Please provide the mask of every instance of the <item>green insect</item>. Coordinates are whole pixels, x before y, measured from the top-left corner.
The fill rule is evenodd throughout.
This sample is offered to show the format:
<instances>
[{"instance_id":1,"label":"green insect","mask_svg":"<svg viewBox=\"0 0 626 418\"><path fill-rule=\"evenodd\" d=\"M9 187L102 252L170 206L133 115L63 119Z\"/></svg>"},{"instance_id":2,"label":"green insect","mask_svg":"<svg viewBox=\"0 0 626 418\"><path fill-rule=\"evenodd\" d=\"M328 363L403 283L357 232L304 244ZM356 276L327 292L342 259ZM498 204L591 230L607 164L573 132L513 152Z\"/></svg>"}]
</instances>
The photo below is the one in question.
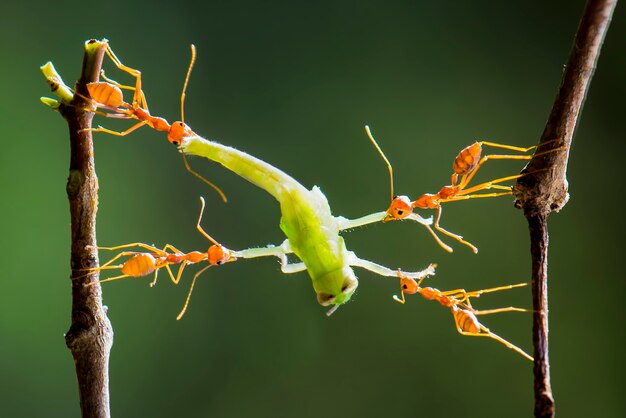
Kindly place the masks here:
<instances>
[{"instance_id":1,"label":"green insect","mask_svg":"<svg viewBox=\"0 0 626 418\"><path fill-rule=\"evenodd\" d=\"M326 197L317 186L309 190L292 177L268 163L237 149L202 138L184 123L184 102L185 92L195 57L195 49L192 44L192 57L181 97L181 120L169 125L163 118L158 118L160 130L168 132L168 141L177 145L183 156L193 155L203 157L218 163L272 195L280 203L281 215L280 227L287 239L280 245L255 248L233 252L243 258L277 256L281 263L281 270L285 273L293 273L308 270L319 304L330 307L327 314L331 314L340 306L350 300L359 283L352 267L360 267L383 276L396 278L400 275L418 280L434 273L434 264L419 272L403 272L360 258L346 247L341 231L380 222L388 215L382 211L351 220L341 217L333 216ZM136 78L136 87L128 87L106 81L98 85L98 91L123 88L134 90L134 99L132 104L122 102L112 106L104 100L108 97L119 97L108 92L95 99L95 106L112 111L110 116L137 119L141 122L130 130L123 132L114 132L100 127L94 130L122 136L144 124L156 128L150 121L156 118L149 115L141 87L140 72L122 65L107 44L107 52L117 67ZM289 263L286 256L293 253L301 262ZM432 219L419 218L419 222L425 225L432 225ZM185 159L187 168L194 173ZM151 119L144 118L144 114L148 115Z\"/></svg>"},{"instance_id":2,"label":"green insect","mask_svg":"<svg viewBox=\"0 0 626 418\"><path fill-rule=\"evenodd\" d=\"M352 267L361 267L383 276L398 277L399 272L373 262L359 258L355 253L347 249L343 238L339 233L344 230L382 221L386 216L386 212L378 212L353 220L333 216L326 197L317 186L309 190L287 174L269 164L239 150L207 140L196 135L183 137L178 148L185 154L204 157L218 163L271 194L279 202L282 213L280 227L287 238L280 246L245 250L248 259L257 251L259 256L275 256L280 258L284 274L307 270L311 278L319 303L324 306L332 306L328 312L329 316L342 304L349 300L357 287L358 281ZM412 278L421 278L435 273L432 265L422 271L402 274ZM290 253L295 254L302 262L288 265L285 255ZM431 219L423 222L430 223Z\"/></svg>"}]
</instances>

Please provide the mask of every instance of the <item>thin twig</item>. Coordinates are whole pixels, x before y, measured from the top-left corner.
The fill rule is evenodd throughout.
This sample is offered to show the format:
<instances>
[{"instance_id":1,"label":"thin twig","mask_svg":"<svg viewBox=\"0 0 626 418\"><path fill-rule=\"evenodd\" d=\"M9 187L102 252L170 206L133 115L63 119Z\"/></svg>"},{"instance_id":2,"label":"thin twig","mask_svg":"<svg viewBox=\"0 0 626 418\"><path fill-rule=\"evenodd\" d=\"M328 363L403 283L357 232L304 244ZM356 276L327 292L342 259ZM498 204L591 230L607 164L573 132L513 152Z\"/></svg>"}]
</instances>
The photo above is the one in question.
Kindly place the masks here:
<instances>
[{"instance_id":1,"label":"thin twig","mask_svg":"<svg viewBox=\"0 0 626 418\"><path fill-rule=\"evenodd\" d=\"M69 127L71 156L68 182L66 189L69 201L71 224L72 311L70 328L65 337L66 343L74 358L79 390L82 417L108 418L110 415L108 381L108 361L113 339L113 331L102 304L101 293L97 272L86 275L85 270L99 266L96 247L96 222L98 182L94 166L92 136L89 130L94 113L87 110L90 104L83 98L89 96L85 84L98 80L107 41L100 42L92 40L85 43L85 50L81 77L77 83L71 103L67 103L67 88L63 95L57 92L61 99L58 105L58 110L66 120ZM44 71L55 93L62 79L48 76L50 71L54 72L54 67L50 65ZM53 99L49 99L43 102L49 104Z\"/></svg>"},{"instance_id":2,"label":"thin twig","mask_svg":"<svg viewBox=\"0 0 626 418\"><path fill-rule=\"evenodd\" d=\"M595 67L604 37L608 28L617 0L589 0L584 11L558 93L539 144L536 154L523 171L526 175L520 178L515 186L516 206L522 208L528 221L531 241L533 310L534 377L535 405L534 413L536 417L553 417L555 413L555 405L550 383L548 348L548 332L547 265L548 239L547 216L552 211L559 211L566 203L569 197L566 170L572 139L580 113Z\"/></svg>"}]
</instances>

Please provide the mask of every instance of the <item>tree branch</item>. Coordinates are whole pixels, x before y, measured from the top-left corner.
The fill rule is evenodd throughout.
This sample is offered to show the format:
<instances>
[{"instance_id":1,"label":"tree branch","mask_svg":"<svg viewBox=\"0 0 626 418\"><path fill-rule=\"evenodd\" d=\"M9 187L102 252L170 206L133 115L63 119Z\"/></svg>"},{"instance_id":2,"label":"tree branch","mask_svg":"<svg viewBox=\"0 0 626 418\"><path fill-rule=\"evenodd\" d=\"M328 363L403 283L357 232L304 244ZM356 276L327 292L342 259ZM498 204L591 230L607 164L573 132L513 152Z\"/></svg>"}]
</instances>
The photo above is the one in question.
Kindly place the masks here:
<instances>
[{"instance_id":1,"label":"tree branch","mask_svg":"<svg viewBox=\"0 0 626 418\"><path fill-rule=\"evenodd\" d=\"M531 243L533 308L534 380L535 404L534 412L536 417L553 417L555 413L555 406L550 384L548 346L548 332L547 265L548 239L547 216L552 211L558 211L566 204L569 197L566 172L571 142L582 107L617 0L588 0L563 77L562 82L537 149L532 159L522 172L525 176L519 178L514 190L517 208L522 208L529 225Z\"/></svg>"},{"instance_id":2,"label":"tree branch","mask_svg":"<svg viewBox=\"0 0 626 418\"><path fill-rule=\"evenodd\" d=\"M94 113L88 110L90 103L84 98L89 96L85 84L98 80L107 41L89 40L85 45L82 73L75 90L78 94L71 96L71 90L65 86L51 64L44 66L42 70L53 90L61 100L41 99L47 104L58 110L68 123L70 140L70 163L69 176L66 189L69 201L71 222L72 318L71 326L65 337L66 343L74 358L78 383L82 417L109 418L108 361L113 338L113 331L102 304L98 271L86 275L86 270L99 266L96 247L96 222L98 182L94 166L92 135L89 130Z\"/></svg>"}]
</instances>

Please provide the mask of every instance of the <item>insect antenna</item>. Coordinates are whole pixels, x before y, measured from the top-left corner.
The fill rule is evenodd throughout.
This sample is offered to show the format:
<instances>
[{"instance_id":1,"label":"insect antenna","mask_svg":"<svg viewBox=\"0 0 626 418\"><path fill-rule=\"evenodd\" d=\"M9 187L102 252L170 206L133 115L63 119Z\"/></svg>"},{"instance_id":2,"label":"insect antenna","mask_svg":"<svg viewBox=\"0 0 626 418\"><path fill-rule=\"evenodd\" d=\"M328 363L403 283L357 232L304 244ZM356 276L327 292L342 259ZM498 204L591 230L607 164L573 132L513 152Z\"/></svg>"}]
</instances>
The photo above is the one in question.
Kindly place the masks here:
<instances>
[{"instance_id":1,"label":"insect antenna","mask_svg":"<svg viewBox=\"0 0 626 418\"><path fill-rule=\"evenodd\" d=\"M198 220L197 225L197 230L206 238L214 244L218 246L222 246L213 238L202 228L201 223L202 218L205 207L205 201L203 197L202 196L200 197L201 203L201 209Z\"/></svg>"},{"instance_id":2,"label":"insect antenna","mask_svg":"<svg viewBox=\"0 0 626 418\"><path fill-rule=\"evenodd\" d=\"M185 127L184 118L184 103L186 96L186 91L192 70L196 60L196 50L195 45L191 44L191 57L190 62L187 73L185 79L183 89L181 95L181 121L183 128ZM186 154L182 153L183 160L187 170L195 176L202 180L216 191L220 196L225 203L227 202L227 198L224 192L216 185L202 176L201 174L192 169L187 159Z\"/></svg>"},{"instance_id":3,"label":"insect antenna","mask_svg":"<svg viewBox=\"0 0 626 418\"><path fill-rule=\"evenodd\" d=\"M393 171L392 166L377 142L374 138L368 125L365 125L365 130L368 137L385 162L388 168L390 180L390 191L391 197L390 201L394 199L394 190Z\"/></svg>"},{"instance_id":4,"label":"insect antenna","mask_svg":"<svg viewBox=\"0 0 626 418\"><path fill-rule=\"evenodd\" d=\"M196 50L195 45L191 44L191 58L181 95L181 120L184 125L184 103L186 95L186 91L188 84L189 79L196 59Z\"/></svg>"}]
</instances>

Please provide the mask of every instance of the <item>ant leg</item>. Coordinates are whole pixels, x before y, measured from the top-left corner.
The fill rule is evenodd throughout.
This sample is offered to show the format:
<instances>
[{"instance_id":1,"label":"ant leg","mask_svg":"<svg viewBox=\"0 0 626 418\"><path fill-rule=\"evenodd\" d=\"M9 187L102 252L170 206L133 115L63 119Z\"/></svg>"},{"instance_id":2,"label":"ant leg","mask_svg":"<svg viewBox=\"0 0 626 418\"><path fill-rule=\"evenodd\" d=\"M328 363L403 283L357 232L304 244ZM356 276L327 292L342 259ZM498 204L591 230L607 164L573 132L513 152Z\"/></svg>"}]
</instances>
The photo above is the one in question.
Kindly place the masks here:
<instances>
[{"instance_id":1,"label":"ant leg","mask_svg":"<svg viewBox=\"0 0 626 418\"><path fill-rule=\"evenodd\" d=\"M502 187L502 189L507 189L510 191L504 192L486 193L482 194L464 195L456 196L451 198L445 199L440 200L440 203L446 203L450 202L463 201L471 199L482 198L489 198L512 195L512 193L509 187ZM493 187L496 188L496 186Z\"/></svg>"},{"instance_id":2,"label":"ant leg","mask_svg":"<svg viewBox=\"0 0 626 418\"><path fill-rule=\"evenodd\" d=\"M472 307L470 301L471 298L477 298L484 294L521 287L527 286L529 283L518 283L520 284L509 285L473 291L467 291L464 289L457 289L440 292L441 295L450 297L459 301L460 304L466 305L469 310L475 314L480 315L502 312L515 311L524 312L528 311L527 309L511 307L488 310L477 310Z\"/></svg>"},{"instance_id":3,"label":"ant leg","mask_svg":"<svg viewBox=\"0 0 626 418\"><path fill-rule=\"evenodd\" d=\"M186 260L183 260L179 268L175 277L171 269L169 264L166 264L165 267L172 282L176 285L180 282L180 279L185 268L190 262ZM165 252L169 250L174 254L184 254L178 249L169 243L164 246L162 251ZM155 280L150 283L151 288L156 282L156 275Z\"/></svg>"},{"instance_id":4,"label":"ant leg","mask_svg":"<svg viewBox=\"0 0 626 418\"><path fill-rule=\"evenodd\" d=\"M528 147L520 147L503 144L496 143L485 141L480 141L480 144L488 146L495 148L499 148L504 149L521 152L524 153L529 151L537 147L536 145Z\"/></svg>"},{"instance_id":5,"label":"ant leg","mask_svg":"<svg viewBox=\"0 0 626 418\"><path fill-rule=\"evenodd\" d=\"M89 129L91 132L102 132L117 136L125 136L131 133L141 127L147 124L147 121L141 121L134 125L130 128L126 130L121 132L115 131L99 126L97 128L93 128Z\"/></svg>"},{"instance_id":6,"label":"ant leg","mask_svg":"<svg viewBox=\"0 0 626 418\"><path fill-rule=\"evenodd\" d=\"M511 186L503 186L498 184L506 181L513 180L523 177L522 173L517 175L509 176L496 179L486 182L480 184L460 191L455 195L461 196L473 193L474 192L482 190L494 189L507 190L511 190ZM446 199L442 199L441 201L446 201ZM467 181L464 185L467 186ZM454 200L454 197L450 198Z\"/></svg>"},{"instance_id":7,"label":"ant leg","mask_svg":"<svg viewBox=\"0 0 626 418\"><path fill-rule=\"evenodd\" d=\"M141 84L141 73L140 71L124 65L114 53L110 46L111 45L107 45L106 52L110 59L111 59L118 69L127 73L136 78L135 94L132 102L143 104L142 100L144 96L142 91Z\"/></svg>"},{"instance_id":8,"label":"ant leg","mask_svg":"<svg viewBox=\"0 0 626 418\"><path fill-rule=\"evenodd\" d=\"M124 85L106 76L105 71L106 70L101 70L100 77L108 83L117 87L121 89L133 91L137 90L136 89L136 87L132 86Z\"/></svg>"},{"instance_id":9,"label":"ant leg","mask_svg":"<svg viewBox=\"0 0 626 418\"><path fill-rule=\"evenodd\" d=\"M220 196L224 202L225 203L227 202L227 198L224 192L217 186L208 180L206 179L200 174L194 170L193 170L189 164L185 153L182 153L183 160L185 165L186 169L195 176L200 179L214 189Z\"/></svg>"},{"instance_id":10,"label":"ant leg","mask_svg":"<svg viewBox=\"0 0 626 418\"><path fill-rule=\"evenodd\" d=\"M105 70L101 70L101 75L100 73L101 78L105 80L105 82L124 90L129 90L134 92L133 103L137 103L139 107L143 108L144 110L148 111L148 107L144 92L142 91L137 92L136 87L124 85L106 76Z\"/></svg>"},{"instance_id":11,"label":"ant leg","mask_svg":"<svg viewBox=\"0 0 626 418\"><path fill-rule=\"evenodd\" d=\"M75 277L75 279L81 278L91 274L97 272L104 270L117 269L121 269L125 264L111 265L111 264L121 258L126 256L130 256L138 254L137 252L127 251L118 254L104 264L103 264L98 267L86 269L81 270L89 272L80 276Z\"/></svg>"},{"instance_id":12,"label":"ant leg","mask_svg":"<svg viewBox=\"0 0 626 418\"><path fill-rule=\"evenodd\" d=\"M437 208L437 213L435 217L434 228L440 232L471 248L474 253L477 253L478 251L477 247L468 242L464 240L462 236L452 233L443 228L439 225L439 221L442 213L442 207L440 204Z\"/></svg>"},{"instance_id":13,"label":"ant leg","mask_svg":"<svg viewBox=\"0 0 626 418\"><path fill-rule=\"evenodd\" d=\"M487 337L493 339L497 341L531 361L534 361L533 357L528 354L518 347L509 342L496 334L492 332L487 328L484 325L480 324L480 328L481 332L475 333L463 331L459 328L457 329L460 334L465 336L482 337Z\"/></svg>"},{"instance_id":14,"label":"ant leg","mask_svg":"<svg viewBox=\"0 0 626 418\"><path fill-rule=\"evenodd\" d=\"M490 159L495 160L529 160L533 157L529 155L487 155L482 157L478 163L471 172L464 175L463 176L459 184L460 189L464 189L478 171L481 166Z\"/></svg>"},{"instance_id":15,"label":"ant leg","mask_svg":"<svg viewBox=\"0 0 626 418\"><path fill-rule=\"evenodd\" d=\"M113 265L111 264L123 257L136 255L141 253L134 251L125 251L118 254L105 263L98 267L87 269L82 270L88 272L83 275L75 277L75 279L82 278L95 272L98 272L104 270L114 270L121 269L125 266L122 264ZM102 280L99 280L99 282L104 282L114 280L123 276L119 276L115 278L110 278ZM103 247L97 247L100 249L107 249L109 248ZM124 275L123 277L131 277L128 275ZM96 282L88 284L88 285L92 285ZM121 246L123 248L127 246ZM111 248L117 248L116 246Z\"/></svg>"},{"instance_id":16,"label":"ant leg","mask_svg":"<svg viewBox=\"0 0 626 418\"><path fill-rule=\"evenodd\" d=\"M511 312L529 312L529 310L527 309L515 307L510 306L512 307L499 308L488 310L478 310L472 309L472 312L476 315L486 315L498 313Z\"/></svg>"},{"instance_id":17,"label":"ant leg","mask_svg":"<svg viewBox=\"0 0 626 418\"><path fill-rule=\"evenodd\" d=\"M154 274L154 278L149 284L150 287L152 287L156 284L158 276L158 273L160 268L155 268ZM167 270L171 272L168 265L166 263L165 268L166 266Z\"/></svg>"},{"instance_id":18,"label":"ant leg","mask_svg":"<svg viewBox=\"0 0 626 418\"><path fill-rule=\"evenodd\" d=\"M159 255L165 255L166 253L162 250L150 245L138 242L134 243L130 243L112 247L103 247L99 246L95 247L89 245L85 247L94 248L100 250L115 251L121 249L127 248L138 247L151 251Z\"/></svg>"},{"instance_id":19,"label":"ant leg","mask_svg":"<svg viewBox=\"0 0 626 418\"><path fill-rule=\"evenodd\" d=\"M92 285L96 283L101 283L108 282L121 279L124 278L131 277L130 275L126 274L118 276L117 276L101 280L100 280L97 282L89 283L88 286Z\"/></svg>"},{"instance_id":20,"label":"ant leg","mask_svg":"<svg viewBox=\"0 0 626 418\"><path fill-rule=\"evenodd\" d=\"M528 285L528 283L517 283L519 284L508 285L492 288L485 289L474 291L466 292L465 290L461 290L468 298L473 297L475 298L487 293L492 293L504 290L509 290L515 288L524 287Z\"/></svg>"},{"instance_id":21,"label":"ant leg","mask_svg":"<svg viewBox=\"0 0 626 418\"><path fill-rule=\"evenodd\" d=\"M448 252L451 253L453 252L453 249L442 241L436 234L432 229L429 224L422 223L435 240L440 247L441 247ZM405 219L409 219L417 221L421 223L421 222L416 219L416 217L422 218L418 215L414 213L410 213Z\"/></svg>"},{"instance_id":22,"label":"ant leg","mask_svg":"<svg viewBox=\"0 0 626 418\"><path fill-rule=\"evenodd\" d=\"M393 299L397 302L402 303L400 304L405 304L405 295L403 291L402 292L402 288L400 294L401 294L401 298L400 299L397 295L393 295Z\"/></svg>"},{"instance_id":23,"label":"ant leg","mask_svg":"<svg viewBox=\"0 0 626 418\"><path fill-rule=\"evenodd\" d=\"M479 322L473 312L468 310L460 309L456 305L451 308L457 330L461 335L476 337L486 337L491 338L503 344L508 348L513 350L530 360L534 359L518 347L510 343L501 337L491 331ZM471 326L467 326L468 321L470 322Z\"/></svg>"},{"instance_id":24,"label":"ant leg","mask_svg":"<svg viewBox=\"0 0 626 418\"><path fill-rule=\"evenodd\" d=\"M124 265L114 265L112 266L111 264L119 259L119 258L127 256L131 256L139 253L136 252L126 251L118 254L104 264L103 264L98 267L92 269L88 269L92 272L95 271L120 268Z\"/></svg>"},{"instance_id":25,"label":"ant leg","mask_svg":"<svg viewBox=\"0 0 626 418\"><path fill-rule=\"evenodd\" d=\"M167 252L168 249L172 251L175 254L182 254L182 252L172 245L168 243L164 247L161 251L165 252L163 253Z\"/></svg>"},{"instance_id":26,"label":"ant leg","mask_svg":"<svg viewBox=\"0 0 626 418\"><path fill-rule=\"evenodd\" d=\"M168 265L168 271L170 275L170 277L172 281L175 285L178 285L182 276L182 274L185 268L189 263L187 260L184 260L178 270L177 274L175 278L174 277Z\"/></svg>"},{"instance_id":27,"label":"ant leg","mask_svg":"<svg viewBox=\"0 0 626 418\"><path fill-rule=\"evenodd\" d=\"M126 113L118 113L116 108L113 108L100 103L96 103L97 108L103 108L109 110L114 113L102 112L102 111L85 108L82 108L83 111L93 113L102 116L110 118L126 119L130 119L134 118ZM80 131L92 131L92 129L84 129Z\"/></svg>"}]
</instances>

